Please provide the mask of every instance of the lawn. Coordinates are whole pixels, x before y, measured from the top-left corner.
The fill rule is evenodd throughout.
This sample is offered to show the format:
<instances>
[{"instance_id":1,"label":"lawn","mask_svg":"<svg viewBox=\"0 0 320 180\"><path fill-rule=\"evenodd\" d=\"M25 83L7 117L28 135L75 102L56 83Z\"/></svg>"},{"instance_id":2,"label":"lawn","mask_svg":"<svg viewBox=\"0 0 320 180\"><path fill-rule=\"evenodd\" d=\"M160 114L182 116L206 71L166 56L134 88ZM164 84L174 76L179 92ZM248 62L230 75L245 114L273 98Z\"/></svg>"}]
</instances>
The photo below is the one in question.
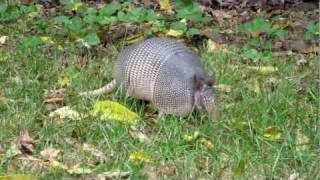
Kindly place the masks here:
<instances>
[{"instance_id":1,"label":"lawn","mask_svg":"<svg viewBox=\"0 0 320 180\"><path fill-rule=\"evenodd\" d=\"M155 176L172 179L285 179L296 176L302 179L320 179L319 146L320 139L319 120L319 106L320 96L317 75L320 61L315 53L303 54L295 53L282 56L273 56L270 60L257 62L244 58L241 54L243 50L240 46L234 45L223 47L208 48L206 41L196 46L198 53L208 72L216 74L217 96L220 115L218 119L212 120L195 112L184 118L168 115L159 118L156 109L149 103L125 96L116 91L99 97L84 98L76 95L80 92L101 87L113 79L113 66L119 53L123 47L123 41L111 43L106 47L96 46L90 49L79 48L76 43L60 40L60 45L51 44L47 40L45 44L31 48L20 48L19 43L26 34L32 34L32 30L28 29L28 21L19 20L9 24L0 24L0 36L8 36L5 43L0 46L0 156L0 176L19 174L29 174L44 179L79 178L116 170L129 172L131 179L150 179ZM141 119L135 126L110 120L103 120L89 115L96 101L110 100L120 103L139 115ZM26 130L35 141L33 153L22 152L18 157L8 157L7 153L20 136ZM51 118L48 114L66 105L82 115L80 119L66 118ZM55 160L62 164L55 166L44 160L40 152L49 147L60 150L60 155ZM63 99L57 103L48 103L47 90L58 91L65 88ZM66 169L77 166L90 171L87 175L75 172L71 173ZM138 138L139 133L145 136L148 140ZM86 143L95 150L83 148ZM54 39L56 34L43 35Z\"/></svg>"}]
</instances>

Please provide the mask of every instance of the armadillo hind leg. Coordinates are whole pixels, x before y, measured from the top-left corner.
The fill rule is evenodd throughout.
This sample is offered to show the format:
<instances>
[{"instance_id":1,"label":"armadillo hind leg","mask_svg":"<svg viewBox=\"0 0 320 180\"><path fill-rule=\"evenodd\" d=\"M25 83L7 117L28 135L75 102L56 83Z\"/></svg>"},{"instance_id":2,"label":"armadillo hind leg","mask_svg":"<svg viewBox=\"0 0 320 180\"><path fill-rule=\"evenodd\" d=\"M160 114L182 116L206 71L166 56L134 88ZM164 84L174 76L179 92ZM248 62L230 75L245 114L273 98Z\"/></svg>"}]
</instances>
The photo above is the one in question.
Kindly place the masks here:
<instances>
[{"instance_id":1,"label":"armadillo hind leg","mask_svg":"<svg viewBox=\"0 0 320 180\"><path fill-rule=\"evenodd\" d=\"M90 91L80 93L79 95L82 96L97 96L107 93L111 92L116 86L116 81L115 79L113 80L109 83L102 87L98 89Z\"/></svg>"}]
</instances>

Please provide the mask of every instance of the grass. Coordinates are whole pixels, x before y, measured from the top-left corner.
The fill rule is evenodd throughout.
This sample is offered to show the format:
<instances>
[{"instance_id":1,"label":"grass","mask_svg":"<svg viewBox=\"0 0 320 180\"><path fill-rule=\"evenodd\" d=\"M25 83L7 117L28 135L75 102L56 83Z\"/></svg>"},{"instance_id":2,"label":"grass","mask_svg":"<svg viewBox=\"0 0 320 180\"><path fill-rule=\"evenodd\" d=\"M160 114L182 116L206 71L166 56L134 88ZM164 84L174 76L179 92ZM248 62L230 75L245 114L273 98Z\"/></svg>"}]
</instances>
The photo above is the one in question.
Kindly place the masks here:
<instances>
[{"instance_id":1,"label":"grass","mask_svg":"<svg viewBox=\"0 0 320 180\"><path fill-rule=\"evenodd\" d=\"M184 118L167 115L159 120L150 104L114 93L91 99L81 98L75 95L79 92L100 87L112 79L112 68L119 50L119 44L115 44L105 49L99 49L98 53L90 52L83 56L83 50L77 49L74 44L68 43L60 50L56 47L42 47L21 51L15 48L23 30L14 24L0 30L0 35L10 36L7 45L0 47L0 121L1 125L0 144L2 148L8 149L12 141L24 130L28 130L37 142L34 157L40 157L39 152L49 146L62 150L61 162L68 165L79 164L83 167L91 168L96 173L118 169L132 172L132 179L146 179L143 166L134 164L129 161L130 154L136 151L143 151L151 155L150 161L146 166L156 167L175 166L177 174L169 179L233 179L270 179L287 178L296 171L301 178L310 179L320 178L319 149L319 91L316 80L317 60L315 55L304 56L309 65L297 65L300 56L293 56L274 58L268 62L260 62L261 66L274 66L278 68L277 72L266 75L248 69L237 48L224 52L220 50L210 52L204 47L200 47L199 54L209 72L216 71L217 83L231 86L231 92L217 91L221 116L216 122L194 114ZM65 119L61 125L47 117L50 112L43 102L44 89L59 88L58 78L62 75L66 76L72 81L66 92L66 104L81 113L88 114L96 100L111 99L125 105L144 118L137 127L151 139L151 143L142 143L129 135L129 126L110 121L102 121L89 116L78 121ZM43 179L57 179L70 176L66 171L53 168L43 170L33 167L31 163L24 167L15 158L0 166L0 175L21 173L32 174ZM87 143L93 145L107 156L107 162L97 165L93 156L69 142L74 141L79 144ZM214 145L210 149L200 139L188 143L183 137L187 134L192 134L196 131L200 132L200 137L204 137ZM274 127L278 130L270 133L283 132L277 141L262 136L268 127ZM303 151L298 144L301 133L309 139ZM252 85L259 83L260 90L253 92ZM269 82L275 78L274 86Z\"/></svg>"}]
</instances>

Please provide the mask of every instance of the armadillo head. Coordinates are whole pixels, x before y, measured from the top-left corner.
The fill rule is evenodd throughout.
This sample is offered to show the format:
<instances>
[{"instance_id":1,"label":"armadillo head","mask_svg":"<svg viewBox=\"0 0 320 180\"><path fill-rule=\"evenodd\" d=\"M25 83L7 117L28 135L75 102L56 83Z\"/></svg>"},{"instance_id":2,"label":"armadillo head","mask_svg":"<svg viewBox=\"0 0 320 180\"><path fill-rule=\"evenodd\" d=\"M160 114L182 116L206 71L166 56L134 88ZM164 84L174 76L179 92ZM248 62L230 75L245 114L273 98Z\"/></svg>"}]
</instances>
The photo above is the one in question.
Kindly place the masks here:
<instances>
[{"instance_id":1,"label":"armadillo head","mask_svg":"<svg viewBox=\"0 0 320 180\"><path fill-rule=\"evenodd\" d=\"M210 118L215 119L216 119L218 115L217 111L214 88L213 89L214 81L214 76L210 77L204 77L195 75L193 81L193 86L195 94L194 95L195 101L195 105L200 112L208 114Z\"/></svg>"}]
</instances>

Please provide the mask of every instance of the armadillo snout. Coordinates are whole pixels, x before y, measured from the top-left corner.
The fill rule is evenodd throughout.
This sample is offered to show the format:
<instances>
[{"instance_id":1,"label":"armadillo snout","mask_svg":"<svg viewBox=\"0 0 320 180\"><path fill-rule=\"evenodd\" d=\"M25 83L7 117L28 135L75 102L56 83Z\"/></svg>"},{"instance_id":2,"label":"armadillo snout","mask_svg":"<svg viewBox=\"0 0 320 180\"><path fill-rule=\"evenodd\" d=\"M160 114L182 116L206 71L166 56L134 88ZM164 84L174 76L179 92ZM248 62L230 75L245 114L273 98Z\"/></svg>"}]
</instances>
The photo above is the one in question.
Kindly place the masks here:
<instances>
[{"instance_id":1,"label":"armadillo snout","mask_svg":"<svg viewBox=\"0 0 320 180\"><path fill-rule=\"evenodd\" d=\"M216 119L218 116L218 112L216 102L215 96L213 88L209 88L211 89L207 89L201 92L200 93L200 102L201 100L200 106L203 106L199 109L204 109L205 111L211 119Z\"/></svg>"}]
</instances>

